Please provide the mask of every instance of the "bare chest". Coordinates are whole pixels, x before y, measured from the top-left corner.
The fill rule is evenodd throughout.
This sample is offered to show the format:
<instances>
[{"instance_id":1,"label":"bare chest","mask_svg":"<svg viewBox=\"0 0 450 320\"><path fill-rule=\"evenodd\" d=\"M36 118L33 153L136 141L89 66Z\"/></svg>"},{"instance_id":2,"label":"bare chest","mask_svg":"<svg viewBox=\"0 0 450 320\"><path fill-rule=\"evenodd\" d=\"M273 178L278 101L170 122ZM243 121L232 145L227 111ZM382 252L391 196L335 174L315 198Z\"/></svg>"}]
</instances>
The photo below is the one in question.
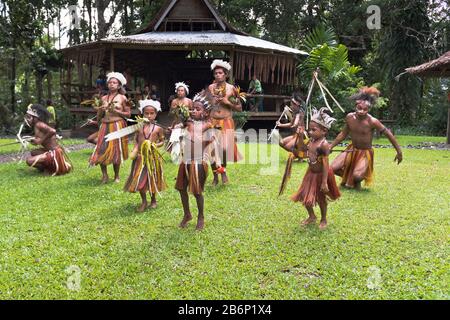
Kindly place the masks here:
<instances>
[{"instance_id":1,"label":"bare chest","mask_svg":"<svg viewBox=\"0 0 450 320\"><path fill-rule=\"evenodd\" d=\"M159 139L159 135L158 130L157 130L155 125L150 125L152 126L145 126L143 129L143 138L152 142L157 142Z\"/></svg>"},{"instance_id":2,"label":"bare chest","mask_svg":"<svg viewBox=\"0 0 450 320\"><path fill-rule=\"evenodd\" d=\"M363 120L361 121L353 119L347 122L349 127L351 135L364 135L364 136L372 134L373 129L371 124L369 120Z\"/></svg>"}]
</instances>

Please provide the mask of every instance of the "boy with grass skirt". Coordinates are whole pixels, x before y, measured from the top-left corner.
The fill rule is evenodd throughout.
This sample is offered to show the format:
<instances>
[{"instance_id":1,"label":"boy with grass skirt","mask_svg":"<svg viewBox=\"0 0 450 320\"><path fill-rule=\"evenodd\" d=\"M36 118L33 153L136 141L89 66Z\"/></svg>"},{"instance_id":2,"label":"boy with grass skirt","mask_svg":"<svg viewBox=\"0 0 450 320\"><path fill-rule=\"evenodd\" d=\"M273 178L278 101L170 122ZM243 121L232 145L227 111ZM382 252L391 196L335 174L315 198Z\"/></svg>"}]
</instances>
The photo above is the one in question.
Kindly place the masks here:
<instances>
[{"instance_id":1,"label":"boy with grass skirt","mask_svg":"<svg viewBox=\"0 0 450 320\"><path fill-rule=\"evenodd\" d=\"M192 220L192 216L189 205L189 197L188 192L194 195L197 204L198 212L198 218L196 230L200 231L204 229L204 198L203 193L208 171L208 163L211 152L210 148L215 145L216 139L213 130L213 123L204 120L211 106L209 93L203 91L194 97L193 110L182 112L180 118L183 123L183 132L181 136L181 159L178 171L175 188L179 191L183 207L184 216L179 226L182 228L187 228L188 222Z\"/></svg>"},{"instance_id":2,"label":"boy with grass skirt","mask_svg":"<svg viewBox=\"0 0 450 320\"><path fill-rule=\"evenodd\" d=\"M374 130L378 130L381 134L385 134L396 150L397 154L394 160L399 164L402 162L403 158L401 149L393 134L377 119L369 114L370 107L375 104L380 94L380 93L375 87L363 87L358 93L350 98L355 100L356 107L354 112L347 115L345 121L346 123L344 128L335 139L331 145L331 149L343 141L349 134L351 137L351 143L332 163L332 167L335 174L342 177L341 185L345 187L360 189L362 181L365 181L365 185L368 186L373 182L374 172L374 150L372 146L373 134Z\"/></svg>"},{"instance_id":3,"label":"boy with grass skirt","mask_svg":"<svg viewBox=\"0 0 450 320\"><path fill-rule=\"evenodd\" d=\"M321 219L319 227L321 231L327 227L327 199L332 200L336 200L341 196L335 180L334 174L329 164L330 146L326 139L326 135L332 124L336 119L332 118L325 112L326 108L323 108L318 111L314 108L309 127L309 142L305 145L301 139L301 148L305 151L309 165L299 190L290 198L295 202L300 202L304 205L308 212L309 216L306 220L302 221L301 225L304 226L315 223L317 219L313 208L318 204L321 212Z\"/></svg>"}]
</instances>

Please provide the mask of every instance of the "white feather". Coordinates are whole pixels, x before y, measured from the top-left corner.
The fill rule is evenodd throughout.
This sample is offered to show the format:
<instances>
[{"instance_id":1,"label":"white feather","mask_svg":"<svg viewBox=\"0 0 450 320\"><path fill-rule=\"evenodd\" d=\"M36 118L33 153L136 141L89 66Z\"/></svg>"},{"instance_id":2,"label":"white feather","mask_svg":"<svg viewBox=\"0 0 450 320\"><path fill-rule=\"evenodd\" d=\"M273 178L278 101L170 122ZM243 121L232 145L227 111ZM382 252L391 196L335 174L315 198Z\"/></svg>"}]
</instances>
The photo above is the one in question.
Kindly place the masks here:
<instances>
[{"instance_id":1,"label":"white feather","mask_svg":"<svg viewBox=\"0 0 450 320\"><path fill-rule=\"evenodd\" d=\"M108 135L105 136L107 142L114 140L119 139L123 137L127 136L134 133L143 127L144 123L145 122L142 122L119 130L108 134Z\"/></svg>"}]
</instances>

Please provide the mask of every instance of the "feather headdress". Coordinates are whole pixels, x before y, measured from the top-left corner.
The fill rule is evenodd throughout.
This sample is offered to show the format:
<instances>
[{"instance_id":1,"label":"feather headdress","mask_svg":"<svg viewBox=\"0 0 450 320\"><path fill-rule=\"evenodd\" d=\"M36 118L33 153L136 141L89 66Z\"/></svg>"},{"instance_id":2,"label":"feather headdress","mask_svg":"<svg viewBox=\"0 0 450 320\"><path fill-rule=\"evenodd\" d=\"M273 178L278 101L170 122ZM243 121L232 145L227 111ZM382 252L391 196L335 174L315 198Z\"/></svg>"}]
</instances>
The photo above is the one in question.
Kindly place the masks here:
<instances>
[{"instance_id":1,"label":"feather headdress","mask_svg":"<svg viewBox=\"0 0 450 320\"><path fill-rule=\"evenodd\" d=\"M46 108L39 104L30 104L27 109L26 115L27 114L37 118L41 121L48 123L49 117L50 119L50 114L47 110Z\"/></svg>"},{"instance_id":2,"label":"feather headdress","mask_svg":"<svg viewBox=\"0 0 450 320\"><path fill-rule=\"evenodd\" d=\"M211 69L213 72L216 68L220 67L223 68L228 71L230 71L232 67L228 62L222 60L216 59L216 61L215 59L211 65Z\"/></svg>"},{"instance_id":3,"label":"feather headdress","mask_svg":"<svg viewBox=\"0 0 450 320\"><path fill-rule=\"evenodd\" d=\"M126 79L122 73L116 72L110 72L112 73L108 73L107 78L107 82L109 82L111 78L115 78L116 79L120 82L122 86L125 86L127 83Z\"/></svg>"},{"instance_id":4,"label":"feather headdress","mask_svg":"<svg viewBox=\"0 0 450 320\"><path fill-rule=\"evenodd\" d=\"M175 84L175 93L177 93L178 88L183 87L185 89L186 93L186 95L189 95L189 86L183 82L179 82Z\"/></svg>"},{"instance_id":5,"label":"feather headdress","mask_svg":"<svg viewBox=\"0 0 450 320\"><path fill-rule=\"evenodd\" d=\"M376 88L374 87L362 87L357 94L351 96L350 99L355 100L362 100L366 101L371 105L375 104L380 95L380 91Z\"/></svg>"},{"instance_id":6,"label":"feather headdress","mask_svg":"<svg viewBox=\"0 0 450 320\"><path fill-rule=\"evenodd\" d=\"M148 107L154 107L157 112L161 112L161 105L159 101L148 99L150 100L140 100L139 103L139 109L141 114L143 114L145 108Z\"/></svg>"},{"instance_id":7,"label":"feather headdress","mask_svg":"<svg viewBox=\"0 0 450 320\"><path fill-rule=\"evenodd\" d=\"M206 110L207 110L211 109L213 105L212 103L213 99L212 95L209 90L202 90L202 91L196 94L193 99L193 103L198 102L202 103L205 109Z\"/></svg>"},{"instance_id":8,"label":"feather headdress","mask_svg":"<svg viewBox=\"0 0 450 320\"><path fill-rule=\"evenodd\" d=\"M313 113L311 118L311 122L312 121L324 127L329 130L330 129L332 125L336 120L337 119L333 118L326 113L327 108L321 108L319 111L315 108L312 109Z\"/></svg>"}]
</instances>

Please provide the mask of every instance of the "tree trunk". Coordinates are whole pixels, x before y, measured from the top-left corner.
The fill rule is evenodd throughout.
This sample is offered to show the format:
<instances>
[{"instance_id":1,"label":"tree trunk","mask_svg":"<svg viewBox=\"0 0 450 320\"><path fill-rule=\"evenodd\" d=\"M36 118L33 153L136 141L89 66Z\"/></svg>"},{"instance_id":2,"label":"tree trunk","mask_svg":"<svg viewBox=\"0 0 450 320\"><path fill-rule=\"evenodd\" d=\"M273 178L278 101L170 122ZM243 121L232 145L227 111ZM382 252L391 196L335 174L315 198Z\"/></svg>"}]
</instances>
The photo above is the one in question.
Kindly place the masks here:
<instances>
[{"instance_id":1,"label":"tree trunk","mask_svg":"<svg viewBox=\"0 0 450 320\"><path fill-rule=\"evenodd\" d=\"M29 104L31 99L30 98L29 80L30 74L30 69L28 65L27 65L24 72L25 72L24 82L22 88L22 93L24 105L28 105Z\"/></svg>"},{"instance_id":2,"label":"tree trunk","mask_svg":"<svg viewBox=\"0 0 450 320\"><path fill-rule=\"evenodd\" d=\"M16 69L17 51L16 44L15 40L13 40L12 44L13 54L12 52L11 69L11 80L10 84L11 102L11 110L13 114L16 112L16 96L15 92L16 76Z\"/></svg>"},{"instance_id":3,"label":"tree trunk","mask_svg":"<svg viewBox=\"0 0 450 320\"><path fill-rule=\"evenodd\" d=\"M447 129L447 144L449 144L450 146L450 106L448 109L448 114Z\"/></svg>"},{"instance_id":4,"label":"tree trunk","mask_svg":"<svg viewBox=\"0 0 450 320\"><path fill-rule=\"evenodd\" d=\"M89 42L93 41L92 40L92 5L91 0L88 0L87 3L87 8L89 20L89 24L88 33Z\"/></svg>"},{"instance_id":5,"label":"tree trunk","mask_svg":"<svg viewBox=\"0 0 450 320\"><path fill-rule=\"evenodd\" d=\"M59 7L58 12L58 19L57 17L58 25L58 39L59 49L61 49L61 20L60 15L61 17L61 10Z\"/></svg>"},{"instance_id":6,"label":"tree trunk","mask_svg":"<svg viewBox=\"0 0 450 320\"><path fill-rule=\"evenodd\" d=\"M107 33L106 22L104 16L105 9L106 9L110 2L111 1L108 1L96 0L97 15L98 25L98 29L97 40L99 40L105 37Z\"/></svg>"},{"instance_id":7,"label":"tree trunk","mask_svg":"<svg viewBox=\"0 0 450 320\"><path fill-rule=\"evenodd\" d=\"M135 30L134 15L134 2L132 1L130 1L130 20L129 18L130 24L130 28L133 32Z\"/></svg>"},{"instance_id":8,"label":"tree trunk","mask_svg":"<svg viewBox=\"0 0 450 320\"><path fill-rule=\"evenodd\" d=\"M36 76L36 81L37 99L37 103L42 103L43 93L43 78L41 74L39 73L37 73Z\"/></svg>"},{"instance_id":9,"label":"tree trunk","mask_svg":"<svg viewBox=\"0 0 450 320\"><path fill-rule=\"evenodd\" d=\"M128 35L130 32L129 28L128 11L128 2L129 1L125 0L124 11L123 21L124 29L124 34Z\"/></svg>"},{"instance_id":10,"label":"tree trunk","mask_svg":"<svg viewBox=\"0 0 450 320\"><path fill-rule=\"evenodd\" d=\"M52 73L49 69L47 76L47 99L53 100L52 97Z\"/></svg>"},{"instance_id":11,"label":"tree trunk","mask_svg":"<svg viewBox=\"0 0 450 320\"><path fill-rule=\"evenodd\" d=\"M118 12L122 10L126 0L116 1L116 6L114 10L107 23L104 16L105 9L106 10L112 1L108 0L107 1L101 0L96 0L96 4L98 20L98 29L97 40L103 39L107 36L107 32L114 22Z\"/></svg>"}]
</instances>

